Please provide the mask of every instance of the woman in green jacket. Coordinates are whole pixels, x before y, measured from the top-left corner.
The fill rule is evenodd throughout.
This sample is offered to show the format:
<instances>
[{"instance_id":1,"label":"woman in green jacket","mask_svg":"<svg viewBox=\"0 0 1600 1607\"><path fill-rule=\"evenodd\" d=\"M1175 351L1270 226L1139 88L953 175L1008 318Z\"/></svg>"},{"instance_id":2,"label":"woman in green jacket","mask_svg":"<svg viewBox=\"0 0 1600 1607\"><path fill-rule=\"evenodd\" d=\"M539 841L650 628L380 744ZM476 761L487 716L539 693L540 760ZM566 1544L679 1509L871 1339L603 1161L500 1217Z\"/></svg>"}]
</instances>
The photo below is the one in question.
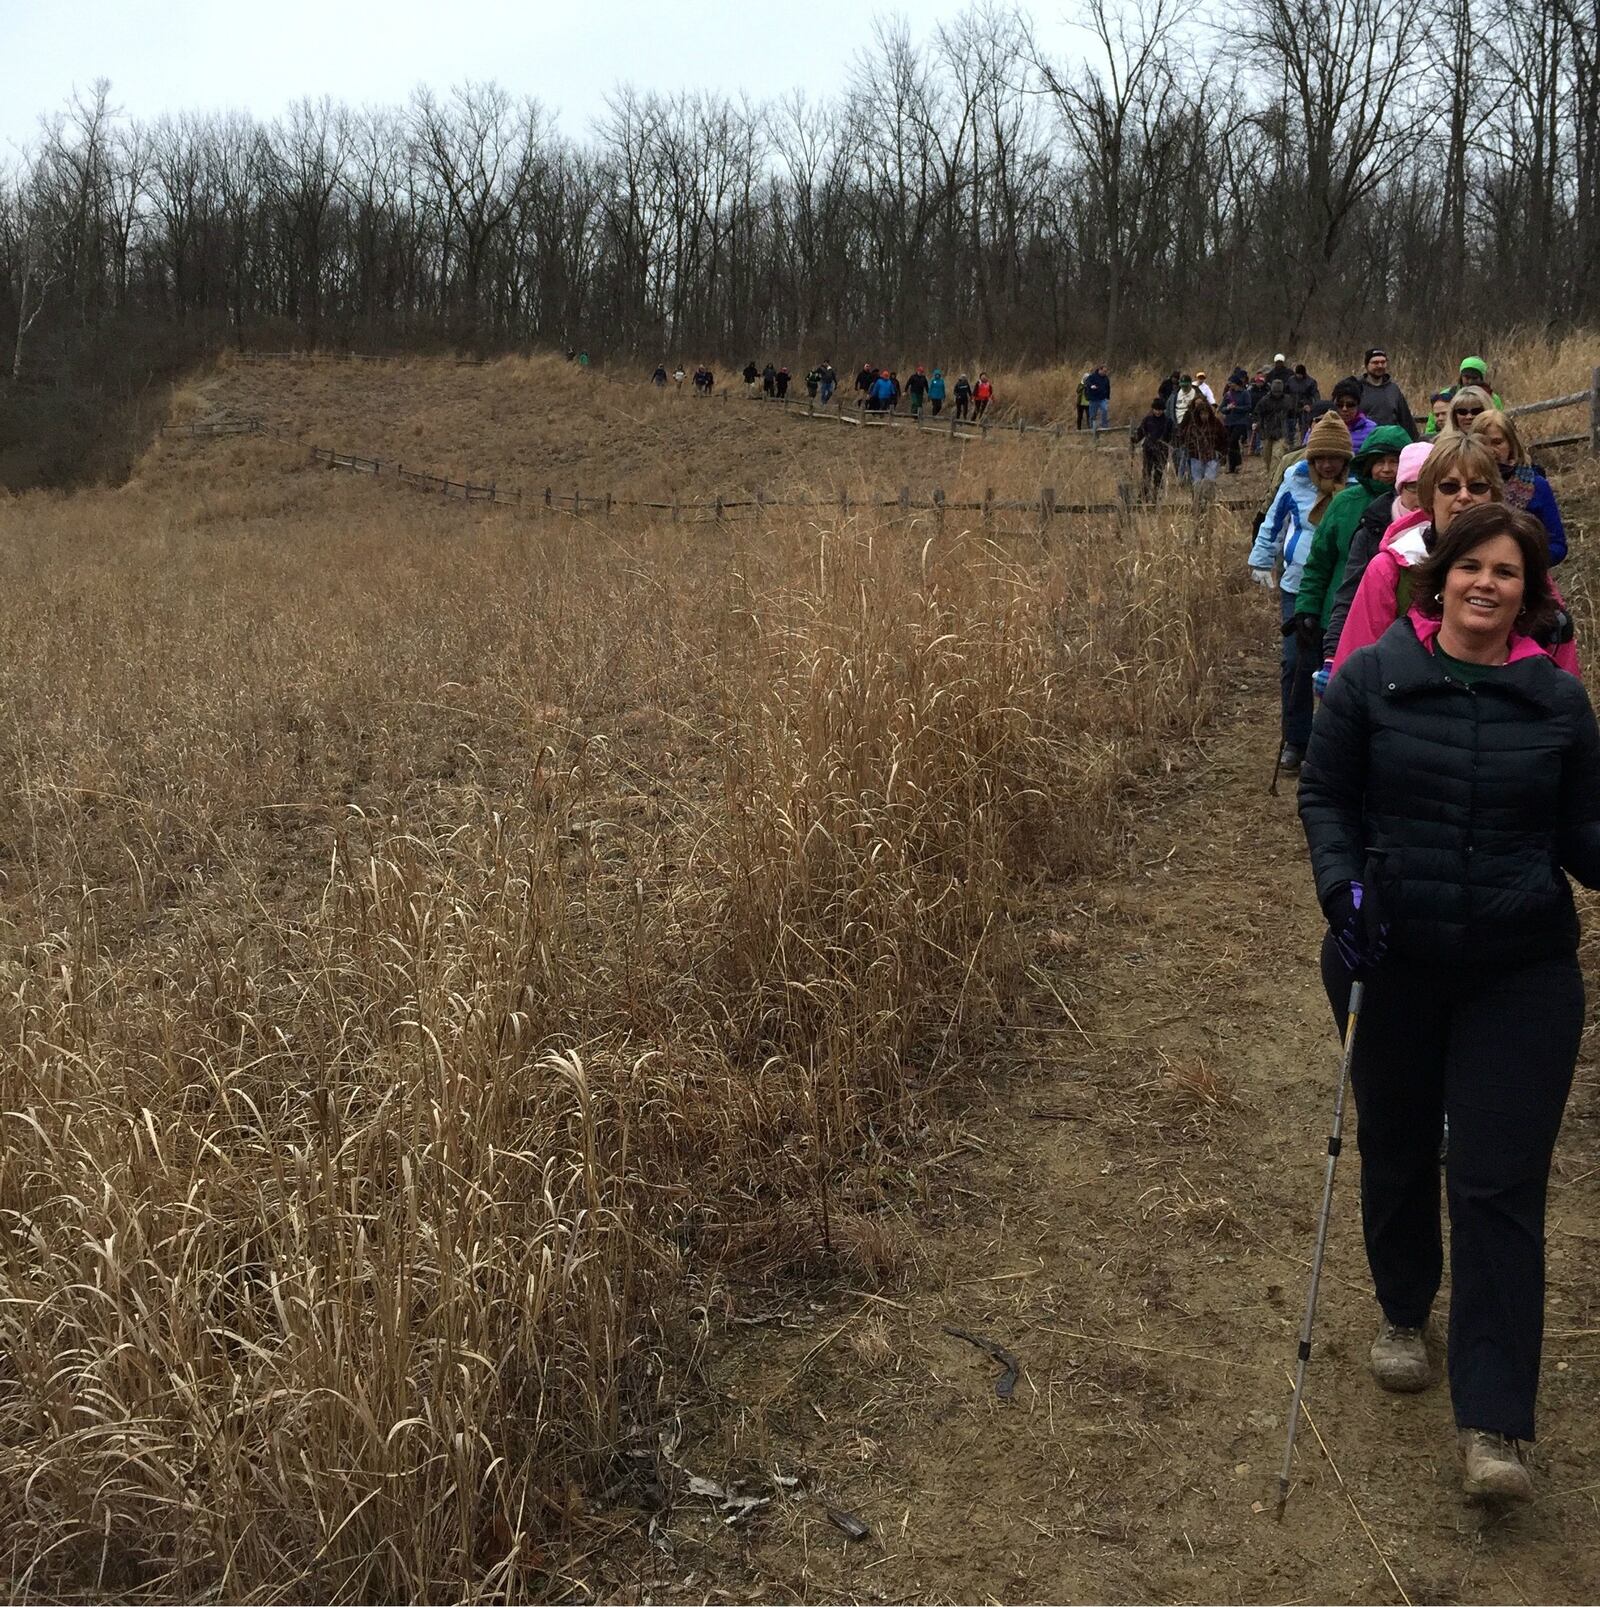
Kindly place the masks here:
<instances>
[{"instance_id":1,"label":"woman in green jacket","mask_svg":"<svg viewBox=\"0 0 1600 1607\"><path fill-rule=\"evenodd\" d=\"M1371 502L1394 484L1401 452L1411 439L1399 425L1375 428L1350 463L1356 482L1335 495L1321 521L1304 566L1294 606L1294 628L1298 638L1312 654L1320 653L1322 640L1342 579L1353 535L1362 516Z\"/></svg>"}]
</instances>

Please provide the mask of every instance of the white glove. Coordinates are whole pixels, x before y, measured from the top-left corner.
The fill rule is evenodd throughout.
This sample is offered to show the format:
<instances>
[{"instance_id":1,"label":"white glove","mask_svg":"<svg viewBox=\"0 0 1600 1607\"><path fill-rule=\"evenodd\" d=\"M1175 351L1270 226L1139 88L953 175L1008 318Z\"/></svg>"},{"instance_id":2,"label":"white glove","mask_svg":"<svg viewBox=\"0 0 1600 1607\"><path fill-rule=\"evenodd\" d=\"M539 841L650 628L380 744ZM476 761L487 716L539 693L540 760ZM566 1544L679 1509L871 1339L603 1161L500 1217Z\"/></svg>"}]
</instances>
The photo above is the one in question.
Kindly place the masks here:
<instances>
[{"instance_id":1,"label":"white glove","mask_svg":"<svg viewBox=\"0 0 1600 1607\"><path fill-rule=\"evenodd\" d=\"M1259 586L1270 587L1275 583L1273 573L1270 569L1251 567L1249 571L1252 581Z\"/></svg>"}]
</instances>

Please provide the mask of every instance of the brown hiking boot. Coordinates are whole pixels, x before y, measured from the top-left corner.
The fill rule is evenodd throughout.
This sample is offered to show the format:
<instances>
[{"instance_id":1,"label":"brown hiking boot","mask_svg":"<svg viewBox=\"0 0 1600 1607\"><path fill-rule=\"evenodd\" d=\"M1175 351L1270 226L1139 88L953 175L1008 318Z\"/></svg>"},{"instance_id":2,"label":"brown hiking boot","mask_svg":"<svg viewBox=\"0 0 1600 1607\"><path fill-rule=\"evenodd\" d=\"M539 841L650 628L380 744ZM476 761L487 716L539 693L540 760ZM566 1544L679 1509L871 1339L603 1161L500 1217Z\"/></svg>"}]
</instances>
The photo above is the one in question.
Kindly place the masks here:
<instances>
[{"instance_id":1,"label":"brown hiking boot","mask_svg":"<svg viewBox=\"0 0 1600 1607\"><path fill-rule=\"evenodd\" d=\"M1520 1441L1495 1432L1464 1428L1458 1435L1464 1461L1464 1491L1468 1496L1502 1502L1528 1501L1533 1492L1531 1476L1523 1459L1523 1449Z\"/></svg>"},{"instance_id":2,"label":"brown hiking boot","mask_svg":"<svg viewBox=\"0 0 1600 1607\"><path fill-rule=\"evenodd\" d=\"M1424 1327L1402 1327L1384 1319L1370 1349L1370 1363L1373 1376L1383 1389L1398 1393L1413 1393L1425 1390L1434 1382L1435 1374L1428 1352Z\"/></svg>"}]
</instances>

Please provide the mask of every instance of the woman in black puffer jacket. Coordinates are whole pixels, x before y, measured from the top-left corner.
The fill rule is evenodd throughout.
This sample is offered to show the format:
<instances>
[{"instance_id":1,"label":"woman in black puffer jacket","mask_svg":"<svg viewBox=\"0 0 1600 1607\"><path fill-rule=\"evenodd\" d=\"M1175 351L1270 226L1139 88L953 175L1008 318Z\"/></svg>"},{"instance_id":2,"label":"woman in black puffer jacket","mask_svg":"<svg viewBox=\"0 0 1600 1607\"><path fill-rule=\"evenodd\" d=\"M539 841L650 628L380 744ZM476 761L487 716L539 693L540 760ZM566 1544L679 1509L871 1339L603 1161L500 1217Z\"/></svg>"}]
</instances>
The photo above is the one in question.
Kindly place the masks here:
<instances>
[{"instance_id":1,"label":"woman in black puffer jacket","mask_svg":"<svg viewBox=\"0 0 1600 1607\"><path fill-rule=\"evenodd\" d=\"M1323 948L1323 981L1341 1024L1355 975L1368 981L1351 1072L1359 1117L1363 1230L1382 1320L1370 1361L1384 1388L1416 1391L1434 1379L1426 1329L1443 1270L1437 1157L1445 1108L1451 1117L1446 1186L1452 1231L1449 1378L1469 1494L1516 1500L1532 1493L1521 1442L1532 1440L1543 1322L1543 1221L1549 1167L1577 1055L1585 1008L1568 871L1588 886L1600 885L1600 733L1582 683L1554 665L1533 639L1553 609L1544 531L1529 515L1494 504L1462 512L1414 574L1415 608L1335 675L1315 723L1298 795L1321 903L1331 927Z\"/></svg>"}]
</instances>

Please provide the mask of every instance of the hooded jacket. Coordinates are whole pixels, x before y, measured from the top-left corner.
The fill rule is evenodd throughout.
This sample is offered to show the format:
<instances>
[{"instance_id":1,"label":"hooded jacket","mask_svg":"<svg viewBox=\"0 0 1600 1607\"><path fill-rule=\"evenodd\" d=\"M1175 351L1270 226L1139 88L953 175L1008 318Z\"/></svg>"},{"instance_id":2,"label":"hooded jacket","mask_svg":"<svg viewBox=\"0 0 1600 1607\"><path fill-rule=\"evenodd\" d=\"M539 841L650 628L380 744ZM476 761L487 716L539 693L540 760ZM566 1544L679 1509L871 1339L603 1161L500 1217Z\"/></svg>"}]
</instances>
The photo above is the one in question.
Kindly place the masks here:
<instances>
[{"instance_id":1,"label":"hooded jacket","mask_svg":"<svg viewBox=\"0 0 1600 1607\"><path fill-rule=\"evenodd\" d=\"M1398 502L1398 490L1389 487L1370 503L1358 522L1347 553L1343 576L1336 589L1324 636L1324 659L1330 664L1336 655L1338 643L1362 576L1372 557L1380 548L1386 531L1396 514L1407 511Z\"/></svg>"},{"instance_id":2,"label":"hooded jacket","mask_svg":"<svg viewBox=\"0 0 1600 1607\"><path fill-rule=\"evenodd\" d=\"M1406 512L1391 524L1381 547L1367 565L1350 606L1332 662L1335 678L1356 651L1379 640L1402 612L1402 602L1409 608L1409 595L1401 598L1402 573L1422 560L1431 546L1432 518L1427 509ZM1560 669L1576 677L1580 672L1575 639L1570 639L1542 649ZM1551 591L1558 607L1564 610L1566 605L1552 578Z\"/></svg>"},{"instance_id":3,"label":"hooded jacket","mask_svg":"<svg viewBox=\"0 0 1600 1607\"><path fill-rule=\"evenodd\" d=\"M1579 929L1565 870L1590 887L1600 884L1600 732L1582 683L1558 672L1531 640L1512 634L1508 662L1468 688L1450 677L1436 658L1438 623L1413 612L1352 658L1345 671L1331 682L1314 724L1299 788L1299 811L1308 841L1319 900L1324 907L1353 881L1366 879L1372 851L1382 853L1382 887L1393 955L1415 963L1444 967L1501 967L1574 953Z\"/></svg>"},{"instance_id":4,"label":"hooded jacket","mask_svg":"<svg viewBox=\"0 0 1600 1607\"><path fill-rule=\"evenodd\" d=\"M1111 399L1111 381L1109 375L1091 371L1083 380L1082 388L1085 398L1091 402Z\"/></svg>"},{"instance_id":5,"label":"hooded jacket","mask_svg":"<svg viewBox=\"0 0 1600 1607\"><path fill-rule=\"evenodd\" d=\"M1259 529L1248 560L1250 568L1269 569L1280 556L1283 567L1280 589L1293 596L1299 590L1304 563L1316 533L1311 514L1326 493L1315 481L1310 462L1303 459L1287 468Z\"/></svg>"},{"instance_id":6,"label":"hooded jacket","mask_svg":"<svg viewBox=\"0 0 1600 1607\"><path fill-rule=\"evenodd\" d=\"M1367 471L1379 456L1397 455L1409 444L1403 430L1391 425L1375 429L1349 465L1356 481L1334 497L1319 525L1304 565L1296 602L1296 613L1314 615L1324 632L1328 625L1355 531L1368 506L1390 486L1368 477Z\"/></svg>"},{"instance_id":7,"label":"hooded jacket","mask_svg":"<svg viewBox=\"0 0 1600 1607\"><path fill-rule=\"evenodd\" d=\"M928 395L931 400L944 401L946 394L946 385L941 369L935 368L932 372L928 386Z\"/></svg>"},{"instance_id":8,"label":"hooded jacket","mask_svg":"<svg viewBox=\"0 0 1600 1607\"><path fill-rule=\"evenodd\" d=\"M1410 441L1418 440L1419 432L1406 397L1391 375L1386 375L1381 382L1375 382L1364 372L1359 378L1361 386L1361 411L1377 425L1397 425L1405 431Z\"/></svg>"},{"instance_id":9,"label":"hooded jacket","mask_svg":"<svg viewBox=\"0 0 1600 1607\"><path fill-rule=\"evenodd\" d=\"M1255 400L1251 392L1248 376L1242 368L1236 368L1225 385L1221 401L1220 412L1224 423L1229 429L1242 430L1249 426L1253 417Z\"/></svg>"}]
</instances>

